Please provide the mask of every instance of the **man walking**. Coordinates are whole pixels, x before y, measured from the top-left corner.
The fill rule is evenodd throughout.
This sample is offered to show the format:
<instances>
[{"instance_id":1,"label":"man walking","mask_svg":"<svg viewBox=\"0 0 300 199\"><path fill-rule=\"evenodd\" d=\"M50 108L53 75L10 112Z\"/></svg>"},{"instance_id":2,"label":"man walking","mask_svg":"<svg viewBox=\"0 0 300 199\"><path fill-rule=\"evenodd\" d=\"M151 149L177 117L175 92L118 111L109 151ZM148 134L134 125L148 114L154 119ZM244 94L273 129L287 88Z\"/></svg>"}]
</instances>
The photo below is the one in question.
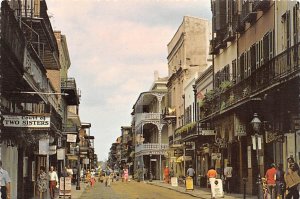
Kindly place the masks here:
<instances>
[{"instance_id":1,"label":"man walking","mask_svg":"<svg viewBox=\"0 0 300 199\"><path fill-rule=\"evenodd\" d=\"M8 199L12 198L10 196L10 186L11 180L9 176L7 171L2 168L2 161L0 161L0 177L1 193L1 199Z\"/></svg>"},{"instance_id":2,"label":"man walking","mask_svg":"<svg viewBox=\"0 0 300 199\"><path fill-rule=\"evenodd\" d=\"M265 176L267 181L267 185L268 193L270 194L270 198L273 199L275 199L275 189L276 183L275 178L276 174L276 170L275 166L276 167L274 163L272 163L270 168L267 171Z\"/></svg>"},{"instance_id":3,"label":"man walking","mask_svg":"<svg viewBox=\"0 0 300 199\"><path fill-rule=\"evenodd\" d=\"M52 165L50 168L49 175L48 173L49 177L49 186L50 194L50 198L53 199L55 198L55 188L58 183L58 177L56 171L54 171L54 167Z\"/></svg>"},{"instance_id":4,"label":"man walking","mask_svg":"<svg viewBox=\"0 0 300 199\"><path fill-rule=\"evenodd\" d=\"M225 184L225 191L230 194L232 191L231 187L232 185L232 174L233 168L232 168L230 163L228 163L224 170Z\"/></svg>"}]
</instances>

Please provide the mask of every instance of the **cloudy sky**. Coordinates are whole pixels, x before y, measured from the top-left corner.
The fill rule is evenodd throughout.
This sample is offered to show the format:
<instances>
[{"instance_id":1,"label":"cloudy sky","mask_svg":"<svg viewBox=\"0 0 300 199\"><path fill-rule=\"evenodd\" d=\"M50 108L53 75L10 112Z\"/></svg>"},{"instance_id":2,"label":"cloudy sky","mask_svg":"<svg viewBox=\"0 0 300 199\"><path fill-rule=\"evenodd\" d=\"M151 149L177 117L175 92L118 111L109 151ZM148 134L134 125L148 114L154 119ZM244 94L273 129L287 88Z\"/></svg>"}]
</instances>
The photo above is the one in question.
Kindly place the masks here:
<instances>
[{"instance_id":1,"label":"cloudy sky","mask_svg":"<svg viewBox=\"0 0 300 199\"><path fill-rule=\"evenodd\" d=\"M91 134L95 136L95 148L100 160L107 159L110 146L121 133L120 127L130 125L132 107L140 93L149 89L154 79L154 71L158 69L160 76L167 76L167 45L177 30L185 15L210 19L210 0L47 0L48 12L51 17L53 29L61 31L66 35L71 61L70 77L75 77L81 93L80 116L82 122L88 122L92 123Z\"/></svg>"}]
</instances>

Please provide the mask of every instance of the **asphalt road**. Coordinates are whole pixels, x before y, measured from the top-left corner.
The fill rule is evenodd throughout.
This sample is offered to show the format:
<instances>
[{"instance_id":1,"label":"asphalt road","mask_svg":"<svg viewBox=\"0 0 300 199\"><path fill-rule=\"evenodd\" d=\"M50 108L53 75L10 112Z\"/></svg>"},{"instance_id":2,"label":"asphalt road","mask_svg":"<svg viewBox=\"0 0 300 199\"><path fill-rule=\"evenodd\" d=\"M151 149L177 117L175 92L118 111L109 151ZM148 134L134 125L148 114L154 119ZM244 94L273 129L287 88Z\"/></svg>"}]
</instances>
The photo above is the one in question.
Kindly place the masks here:
<instances>
[{"instance_id":1,"label":"asphalt road","mask_svg":"<svg viewBox=\"0 0 300 199\"><path fill-rule=\"evenodd\" d=\"M189 199L196 198L189 195L164 188L159 187L143 183L144 182L136 182L132 181L127 183L118 181L111 184L111 187L107 187L102 183L97 182L94 188L87 188L84 192L80 198L83 199Z\"/></svg>"}]
</instances>

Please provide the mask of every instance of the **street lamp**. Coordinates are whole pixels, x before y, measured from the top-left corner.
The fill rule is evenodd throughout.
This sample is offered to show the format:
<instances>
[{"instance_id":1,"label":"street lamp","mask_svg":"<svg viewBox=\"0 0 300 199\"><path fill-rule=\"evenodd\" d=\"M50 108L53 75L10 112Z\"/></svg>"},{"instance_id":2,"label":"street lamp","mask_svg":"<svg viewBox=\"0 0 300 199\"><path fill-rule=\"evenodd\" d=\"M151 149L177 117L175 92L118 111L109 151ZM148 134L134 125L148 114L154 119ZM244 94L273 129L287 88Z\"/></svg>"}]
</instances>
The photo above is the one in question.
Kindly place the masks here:
<instances>
[{"instance_id":1,"label":"street lamp","mask_svg":"<svg viewBox=\"0 0 300 199\"><path fill-rule=\"evenodd\" d=\"M194 99L194 121L197 122L197 93L196 84L193 85Z\"/></svg>"},{"instance_id":2,"label":"street lamp","mask_svg":"<svg viewBox=\"0 0 300 199\"><path fill-rule=\"evenodd\" d=\"M252 136L253 149L256 150L257 162L258 170L257 183L256 181L258 188L258 199L262 199L263 197L262 183L260 174L260 170L259 151L261 148L261 140L262 142L261 136L259 133L260 131L261 121L258 117L257 113L254 113L254 117L251 122L254 132L255 130L255 134L256 135Z\"/></svg>"}]
</instances>

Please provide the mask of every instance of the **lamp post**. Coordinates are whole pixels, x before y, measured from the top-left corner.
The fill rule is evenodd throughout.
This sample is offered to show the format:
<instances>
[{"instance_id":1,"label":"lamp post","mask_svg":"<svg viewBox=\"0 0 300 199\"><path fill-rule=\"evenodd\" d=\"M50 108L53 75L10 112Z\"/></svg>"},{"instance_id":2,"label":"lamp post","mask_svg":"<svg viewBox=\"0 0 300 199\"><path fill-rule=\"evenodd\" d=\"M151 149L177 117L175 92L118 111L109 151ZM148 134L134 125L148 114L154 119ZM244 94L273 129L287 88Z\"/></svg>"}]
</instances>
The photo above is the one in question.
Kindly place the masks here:
<instances>
[{"instance_id":1,"label":"lamp post","mask_svg":"<svg viewBox=\"0 0 300 199\"><path fill-rule=\"evenodd\" d=\"M193 86L194 98L194 121L197 122L197 91L195 83Z\"/></svg>"},{"instance_id":2,"label":"lamp post","mask_svg":"<svg viewBox=\"0 0 300 199\"><path fill-rule=\"evenodd\" d=\"M255 130L255 134L253 137L252 135L253 149L256 150L257 162L258 170L257 181L256 183L258 187L258 199L262 199L263 197L262 183L260 173L260 166L259 155L259 151L261 148L261 135L259 134L261 123L260 119L258 117L257 113L254 113L254 117L251 122L254 132Z\"/></svg>"}]
</instances>

